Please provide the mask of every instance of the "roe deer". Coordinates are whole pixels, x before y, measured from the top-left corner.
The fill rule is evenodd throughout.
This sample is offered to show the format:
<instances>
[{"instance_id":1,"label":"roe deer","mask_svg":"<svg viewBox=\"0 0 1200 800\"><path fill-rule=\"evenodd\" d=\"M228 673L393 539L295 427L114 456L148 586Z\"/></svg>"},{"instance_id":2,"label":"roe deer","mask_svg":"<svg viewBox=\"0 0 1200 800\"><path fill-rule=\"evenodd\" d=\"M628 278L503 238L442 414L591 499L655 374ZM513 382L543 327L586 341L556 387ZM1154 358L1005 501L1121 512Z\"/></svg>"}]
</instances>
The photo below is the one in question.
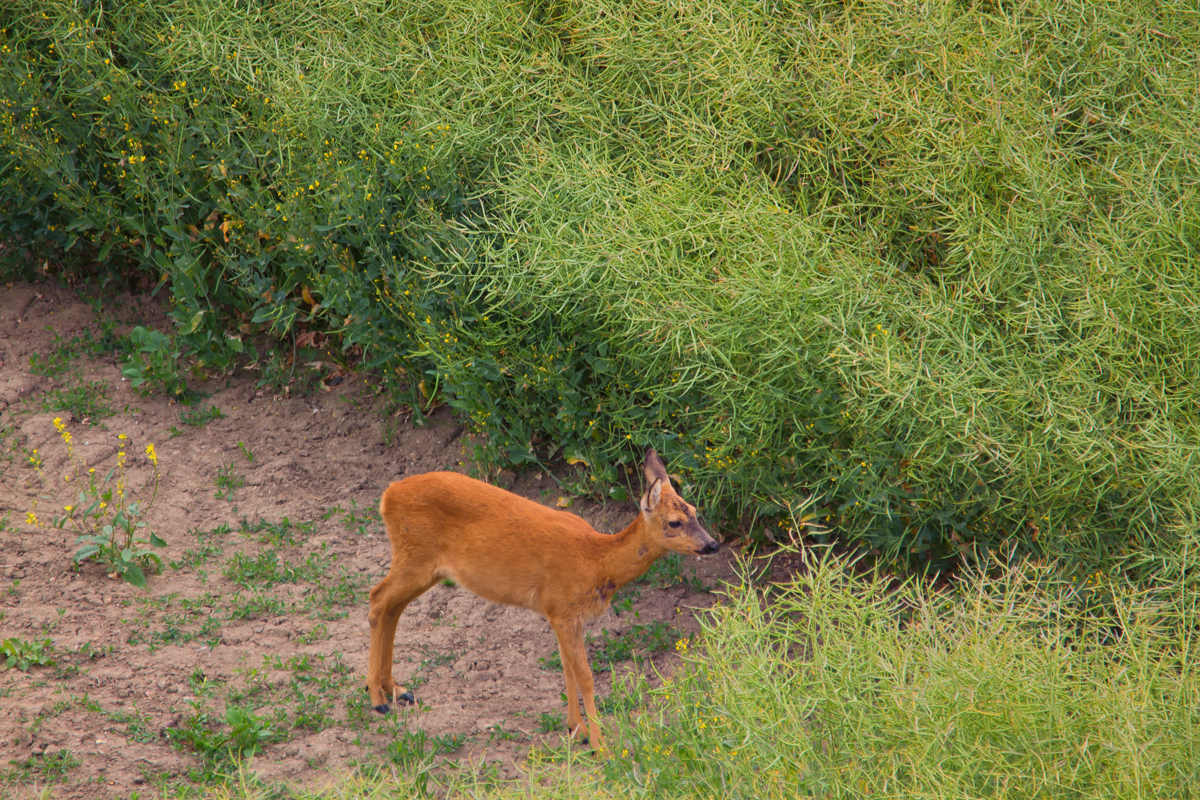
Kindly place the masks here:
<instances>
[{"instance_id":1,"label":"roe deer","mask_svg":"<svg viewBox=\"0 0 1200 800\"><path fill-rule=\"evenodd\" d=\"M388 486L379 506L393 550L389 574L370 591L368 685L373 709L382 714L389 712L388 701L415 703L413 694L395 685L392 674L394 638L399 617L407 605L445 577L488 600L533 610L546 617L558 639L566 686L568 730L575 737L583 727L576 691L583 695L592 747L603 749L594 697L593 678L585 650L583 626L605 612L616 590L642 575L656 559L670 551L686 554L714 554L720 546L698 523L694 509L672 489L664 464L653 449L646 450L644 470L648 488L640 501L640 514L625 530L612 535L600 534L579 516L550 508L457 473L438 472L412 476Z\"/></svg>"}]
</instances>

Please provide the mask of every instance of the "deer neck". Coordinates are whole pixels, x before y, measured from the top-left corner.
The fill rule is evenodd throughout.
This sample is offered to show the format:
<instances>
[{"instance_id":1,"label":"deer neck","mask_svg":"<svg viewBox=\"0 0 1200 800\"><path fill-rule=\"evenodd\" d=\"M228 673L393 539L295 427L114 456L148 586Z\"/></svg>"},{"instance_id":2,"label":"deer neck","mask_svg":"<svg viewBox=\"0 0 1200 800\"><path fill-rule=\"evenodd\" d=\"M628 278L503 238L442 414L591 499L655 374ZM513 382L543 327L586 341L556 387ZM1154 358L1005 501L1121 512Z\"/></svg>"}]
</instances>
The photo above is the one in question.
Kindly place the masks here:
<instances>
[{"instance_id":1,"label":"deer neck","mask_svg":"<svg viewBox=\"0 0 1200 800\"><path fill-rule=\"evenodd\" d=\"M607 580L611 582L615 588L619 588L643 575L654 561L668 551L651 540L647 531L644 515L639 513L636 519L624 530L608 538L606 552L600 560Z\"/></svg>"}]
</instances>

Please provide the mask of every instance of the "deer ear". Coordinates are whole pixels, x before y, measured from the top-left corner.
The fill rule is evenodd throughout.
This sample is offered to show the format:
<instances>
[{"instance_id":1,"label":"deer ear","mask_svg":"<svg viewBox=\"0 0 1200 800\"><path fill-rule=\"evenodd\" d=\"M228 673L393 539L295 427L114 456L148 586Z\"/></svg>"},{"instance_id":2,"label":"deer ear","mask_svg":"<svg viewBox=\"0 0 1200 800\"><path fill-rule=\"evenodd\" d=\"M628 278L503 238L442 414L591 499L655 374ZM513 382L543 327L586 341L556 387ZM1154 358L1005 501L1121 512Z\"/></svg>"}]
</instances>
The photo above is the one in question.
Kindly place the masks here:
<instances>
[{"instance_id":1,"label":"deer ear","mask_svg":"<svg viewBox=\"0 0 1200 800\"><path fill-rule=\"evenodd\" d=\"M641 499L640 506L642 512L646 514L652 513L659 503L661 498L663 483L661 480L655 480Z\"/></svg>"},{"instance_id":2,"label":"deer ear","mask_svg":"<svg viewBox=\"0 0 1200 800\"><path fill-rule=\"evenodd\" d=\"M647 483L652 485L655 481L668 482L669 478L664 463L653 448L647 448L644 464L644 472Z\"/></svg>"}]
</instances>

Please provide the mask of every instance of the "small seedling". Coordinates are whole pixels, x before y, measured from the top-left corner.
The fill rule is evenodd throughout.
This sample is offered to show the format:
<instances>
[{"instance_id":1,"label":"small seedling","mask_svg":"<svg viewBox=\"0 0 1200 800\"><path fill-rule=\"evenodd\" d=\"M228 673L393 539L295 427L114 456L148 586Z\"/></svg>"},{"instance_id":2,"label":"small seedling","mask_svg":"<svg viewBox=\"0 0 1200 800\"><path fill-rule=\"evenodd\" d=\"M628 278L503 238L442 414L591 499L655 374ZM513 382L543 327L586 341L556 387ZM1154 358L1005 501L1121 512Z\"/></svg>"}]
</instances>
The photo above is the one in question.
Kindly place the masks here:
<instances>
[{"instance_id":1,"label":"small seedling","mask_svg":"<svg viewBox=\"0 0 1200 800\"><path fill-rule=\"evenodd\" d=\"M561 713L555 712L542 712L537 727L538 732L543 733L551 733L557 731L562 730L565 725L565 718Z\"/></svg>"},{"instance_id":2,"label":"small seedling","mask_svg":"<svg viewBox=\"0 0 1200 800\"><path fill-rule=\"evenodd\" d=\"M245 476L235 473L233 469L233 461L218 467L215 480L217 491L213 494L216 499L232 500L234 491L245 485Z\"/></svg>"},{"instance_id":3,"label":"small seedling","mask_svg":"<svg viewBox=\"0 0 1200 800\"><path fill-rule=\"evenodd\" d=\"M489 742L498 741L513 741L522 738L522 734L518 731L510 731L505 729L500 723L496 723L488 728L489 736Z\"/></svg>"},{"instance_id":4,"label":"small seedling","mask_svg":"<svg viewBox=\"0 0 1200 800\"><path fill-rule=\"evenodd\" d=\"M194 411L184 411L180 413L180 420L183 424L196 427L201 427L212 421L219 419L224 418L225 414L215 405L211 405L209 409L198 409Z\"/></svg>"},{"instance_id":5,"label":"small seedling","mask_svg":"<svg viewBox=\"0 0 1200 800\"><path fill-rule=\"evenodd\" d=\"M32 666L51 666L56 663L50 654L54 644L48 639L31 642L16 638L9 638L0 643L0 656L5 657L4 670L15 668L26 673Z\"/></svg>"},{"instance_id":6,"label":"small seedling","mask_svg":"<svg viewBox=\"0 0 1200 800\"><path fill-rule=\"evenodd\" d=\"M238 441L237 444L247 461L253 463L256 457L252 450L242 441Z\"/></svg>"}]
</instances>

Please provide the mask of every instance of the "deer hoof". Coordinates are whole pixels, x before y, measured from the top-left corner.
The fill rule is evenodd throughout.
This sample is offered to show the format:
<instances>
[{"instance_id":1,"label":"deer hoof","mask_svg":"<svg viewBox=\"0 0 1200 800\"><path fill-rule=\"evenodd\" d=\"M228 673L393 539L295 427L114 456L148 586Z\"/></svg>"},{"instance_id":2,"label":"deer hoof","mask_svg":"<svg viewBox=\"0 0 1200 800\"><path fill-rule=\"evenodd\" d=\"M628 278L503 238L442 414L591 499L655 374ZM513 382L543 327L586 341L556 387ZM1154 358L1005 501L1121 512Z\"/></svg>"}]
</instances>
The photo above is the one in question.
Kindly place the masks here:
<instances>
[{"instance_id":1,"label":"deer hoof","mask_svg":"<svg viewBox=\"0 0 1200 800\"><path fill-rule=\"evenodd\" d=\"M415 695L410 691L405 691L405 692L395 697L394 699L398 705L402 703L406 705L414 705L416 702Z\"/></svg>"},{"instance_id":2,"label":"deer hoof","mask_svg":"<svg viewBox=\"0 0 1200 800\"><path fill-rule=\"evenodd\" d=\"M375 706L373 706L373 710L382 715L386 715L390 710L390 706L386 703Z\"/></svg>"}]
</instances>

